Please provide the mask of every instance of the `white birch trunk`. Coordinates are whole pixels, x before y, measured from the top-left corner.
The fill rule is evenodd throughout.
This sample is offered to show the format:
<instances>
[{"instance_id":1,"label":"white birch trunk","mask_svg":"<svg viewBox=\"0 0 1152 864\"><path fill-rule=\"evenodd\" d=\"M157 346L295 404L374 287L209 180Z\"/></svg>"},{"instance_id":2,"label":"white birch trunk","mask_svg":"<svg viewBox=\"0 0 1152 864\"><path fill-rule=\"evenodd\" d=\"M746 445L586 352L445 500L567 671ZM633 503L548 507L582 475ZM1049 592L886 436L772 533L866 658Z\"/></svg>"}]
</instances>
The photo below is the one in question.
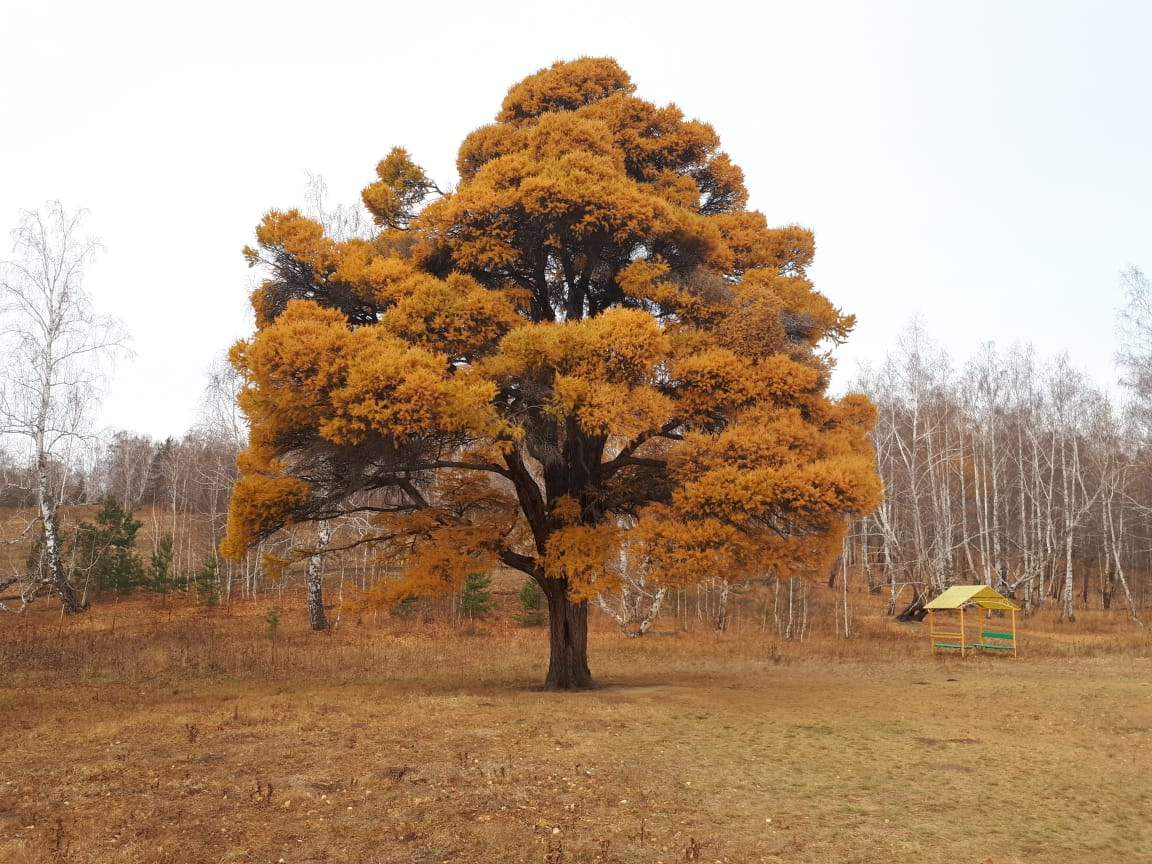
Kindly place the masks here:
<instances>
[{"instance_id":1,"label":"white birch trunk","mask_svg":"<svg viewBox=\"0 0 1152 864\"><path fill-rule=\"evenodd\" d=\"M316 551L309 558L307 570L307 590L310 622L312 631L323 631L330 628L324 612L323 593L324 551L327 547L331 537L329 520L319 520L317 524L317 534Z\"/></svg>"}]
</instances>

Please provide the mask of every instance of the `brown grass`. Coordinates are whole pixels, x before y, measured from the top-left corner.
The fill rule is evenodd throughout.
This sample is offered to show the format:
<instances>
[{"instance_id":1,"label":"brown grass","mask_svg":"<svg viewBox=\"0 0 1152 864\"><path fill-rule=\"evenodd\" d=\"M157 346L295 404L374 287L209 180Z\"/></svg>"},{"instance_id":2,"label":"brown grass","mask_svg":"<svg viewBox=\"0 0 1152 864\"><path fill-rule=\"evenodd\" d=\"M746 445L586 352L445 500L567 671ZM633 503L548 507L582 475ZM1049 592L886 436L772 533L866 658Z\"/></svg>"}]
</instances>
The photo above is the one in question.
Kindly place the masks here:
<instances>
[{"instance_id":1,"label":"brown grass","mask_svg":"<svg viewBox=\"0 0 1152 864\"><path fill-rule=\"evenodd\" d=\"M1000 862L1138 861L1152 848L1152 656L1147 635L1116 614L1083 617L1073 629L1042 618L1023 622L1022 657L931 658L923 625L902 625L881 616L867 595L854 596L854 640L836 640L826 619L806 643L780 641L751 602L725 637L666 621L660 632L638 640L623 639L597 615L590 652L599 689L577 694L543 693L546 633L492 622L470 628L346 614L334 634L307 633L305 610L286 601L273 639L267 619L271 598L215 612L138 600L101 604L88 615L65 621L44 602L25 615L0 617L0 748L0 862L549 862Z\"/></svg>"}]
</instances>

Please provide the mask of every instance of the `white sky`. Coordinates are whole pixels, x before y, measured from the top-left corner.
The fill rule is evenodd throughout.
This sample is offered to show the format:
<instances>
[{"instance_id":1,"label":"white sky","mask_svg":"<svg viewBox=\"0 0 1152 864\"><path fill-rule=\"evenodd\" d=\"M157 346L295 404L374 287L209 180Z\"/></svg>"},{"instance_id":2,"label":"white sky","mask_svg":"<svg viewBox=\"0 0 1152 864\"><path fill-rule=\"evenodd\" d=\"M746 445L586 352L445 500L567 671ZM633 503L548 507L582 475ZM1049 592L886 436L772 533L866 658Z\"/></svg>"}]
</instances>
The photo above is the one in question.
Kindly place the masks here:
<instances>
[{"instance_id":1,"label":"white sky","mask_svg":"<svg viewBox=\"0 0 1152 864\"><path fill-rule=\"evenodd\" d=\"M52 198L92 211L87 225L107 246L85 283L101 311L121 317L133 335L134 359L120 363L101 420L108 425L162 438L188 431L213 359L252 328L246 299L254 280L239 254L265 210L302 204L308 171L324 175L333 204L354 200L390 147L402 145L443 185L455 182L454 153L464 134L493 118L509 86L554 60L613 55L632 76L640 96L710 122L746 176L752 202L773 224L800 223L817 233L816 286L860 322L839 358L844 378L862 361L880 362L914 314L959 364L984 341L1033 343L1043 358L1065 351L1101 385L1113 378L1114 312L1123 300L1118 273L1133 264L1152 270L1152 3L1122 0L749 2L454 2L419 3L271 0L175 4L121 0L4 0L0 7L0 229L16 227L19 208L36 209Z\"/></svg>"}]
</instances>

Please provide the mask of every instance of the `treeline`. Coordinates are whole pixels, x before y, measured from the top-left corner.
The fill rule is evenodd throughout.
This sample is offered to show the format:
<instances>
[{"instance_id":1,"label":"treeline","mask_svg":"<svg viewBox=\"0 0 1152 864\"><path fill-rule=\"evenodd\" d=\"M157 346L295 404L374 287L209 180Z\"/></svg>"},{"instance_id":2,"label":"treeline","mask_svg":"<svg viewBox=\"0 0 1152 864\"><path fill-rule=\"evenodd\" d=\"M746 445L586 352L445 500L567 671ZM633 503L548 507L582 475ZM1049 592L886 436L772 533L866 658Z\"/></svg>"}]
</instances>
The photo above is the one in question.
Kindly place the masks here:
<instances>
[{"instance_id":1,"label":"treeline","mask_svg":"<svg viewBox=\"0 0 1152 864\"><path fill-rule=\"evenodd\" d=\"M844 548L849 563L862 569L873 589L890 591L889 611L917 596L931 595L951 585L980 582L1016 599L1029 612L1054 603L1062 620L1075 621L1077 609L1122 607L1137 621L1152 592L1152 472L1141 413L1120 405L1116 396L1090 381L1063 356L1042 363L1027 346L999 352L990 344L958 369L918 325L911 325L883 365L861 371L852 388L868 394L879 412L873 437L886 495L878 511L854 525Z\"/></svg>"},{"instance_id":2,"label":"treeline","mask_svg":"<svg viewBox=\"0 0 1152 864\"><path fill-rule=\"evenodd\" d=\"M51 467L52 484L62 505L98 504L110 496L132 511L145 507L156 507L177 512L213 513L226 511L227 500L235 474L236 442L230 438L199 429L182 437L157 441L147 436L123 431L114 433L108 442L70 463L54 462ZM17 508L35 506L36 494L33 478L37 466L10 452L0 450L0 507Z\"/></svg>"},{"instance_id":3,"label":"treeline","mask_svg":"<svg viewBox=\"0 0 1152 864\"><path fill-rule=\"evenodd\" d=\"M849 389L867 394L879 412L873 439L886 497L877 512L852 524L836 574L861 573L872 590L888 592L890 613L954 584L981 582L1017 599L1029 613L1048 605L1064 620L1074 621L1080 608L1119 608L1138 621L1152 598L1152 457L1147 441L1149 413L1137 397L1127 402L1090 380L1065 357L1042 362L1029 347L1000 351L990 345L959 366L920 328L912 324L882 365L861 370ZM127 431L116 432L82 458L52 463L53 487L62 506L78 508L69 537L73 577L91 593L130 585L87 573L100 554L74 545L79 540L91 544L94 511L111 500L149 525L136 542L146 577L139 584L168 585L193 597L222 599L290 588L295 578L304 579L306 562L291 550L317 542L309 530L274 536L239 562L222 561L217 550L226 530L229 497L236 478L236 456L244 444L227 391L219 413L208 412L190 433L161 441ZM354 592L370 588L375 576L392 568L358 539L371 532L369 524L340 520L331 529L353 552L334 556L327 569ZM0 506L13 513L35 506L34 466L19 455L0 448ZM696 606L726 608L727 584L722 578L697 589ZM266 572L265 553L299 561L289 572ZM156 577L162 558L167 582Z\"/></svg>"},{"instance_id":4,"label":"treeline","mask_svg":"<svg viewBox=\"0 0 1152 864\"><path fill-rule=\"evenodd\" d=\"M122 430L83 453L50 462L51 490L63 513L60 542L70 579L89 595L108 590L120 592L148 584L147 573L155 586L178 587L194 594L214 597L230 595L233 590L256 591L258 574L253 560L236 563L221 561L217 548L226 528L228 503L236 473L236 458L242 443L231 431L200 427L180 437L160 440ZM37 570L47 565L40 560L41 532L30 522L36 506L35 465L13 448L0 451L0 506L9 514L5 535L11 538L25 537L26 543L8 544L9 570L27 572L0 580L0 586L19 593L23 605L42 583ZM140 517L143 532L114 530L100 519L112 512ZM124 555L142 555L143 569L137 574ZM17 597L10 593L0 600L10 603ZM163 558L163 568L154 564Z\"/></svg>"}]
</instances>

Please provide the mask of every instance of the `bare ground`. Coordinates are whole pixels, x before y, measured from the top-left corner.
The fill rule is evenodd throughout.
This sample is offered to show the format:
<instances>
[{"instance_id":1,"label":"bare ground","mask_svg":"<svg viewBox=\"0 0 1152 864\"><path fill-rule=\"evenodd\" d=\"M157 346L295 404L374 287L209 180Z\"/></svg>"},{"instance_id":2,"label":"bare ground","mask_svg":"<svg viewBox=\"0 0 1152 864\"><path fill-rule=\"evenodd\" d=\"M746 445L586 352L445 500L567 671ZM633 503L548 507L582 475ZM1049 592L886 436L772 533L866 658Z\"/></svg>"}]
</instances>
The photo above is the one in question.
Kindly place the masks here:
<instances>
[{"instance_id":1,"label":"bare ground","mask_svg":"<svg viewBox=\"0 0 1152 864\"><path fill-rule=\"evenodd\" d=\"M303 610L287 608L278 627L269 627L266 604L209 613L131 601L64 622L46 608L0 619L0 749L0 861L11 862L564 862L1005 862L1145 861L1152 846L1152 665L1147 634L1112 618L1066 630L1039 621L1025 623L1022 657L930 657L922 625L900 625L875 615L856 639L785 642L752 627L725 636L672 630L631 641L602 625L592 635L592 663L600 688L581 694L540 692L547 638L542 630L483 624L478 630L386 620L346 621L331 635L308 634Z\"/></svg>"}]
</instances>

